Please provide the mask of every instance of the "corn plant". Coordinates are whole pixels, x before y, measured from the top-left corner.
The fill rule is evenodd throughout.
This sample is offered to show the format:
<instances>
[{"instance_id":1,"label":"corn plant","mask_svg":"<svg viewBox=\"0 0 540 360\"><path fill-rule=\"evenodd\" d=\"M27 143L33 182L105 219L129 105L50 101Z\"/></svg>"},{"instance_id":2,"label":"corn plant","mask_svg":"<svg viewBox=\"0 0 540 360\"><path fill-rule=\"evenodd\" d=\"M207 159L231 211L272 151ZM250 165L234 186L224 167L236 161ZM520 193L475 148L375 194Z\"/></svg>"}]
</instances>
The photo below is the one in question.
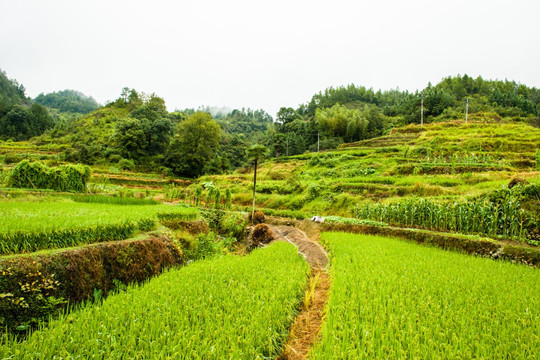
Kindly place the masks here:
<instances>
[{"instance_id":1,"label":"corn plant","mask_svg":"<svg viewBox=\"0 0 540 360\"><path fill-rule=\"evenodd\" d=\"M227 188L225 194L225 208L228 210L230 210L232 205L231 200L231 192L229 188Z\"/></svg>"},{"instance_id":2,"label":"corn plant","mask_svg":"<svg viewBox=\"0 0 540 360\"><path fill-rule=\"evenodd\" d=\"M423 228L433 230L458 232L470 234L479 234L491 236L502 236L506 238L521 240L526 240L528 236L527 230L522 225L528 221L526 213L521 209L519 201L509 200L504 202L500 205L486 201L444 203L426 199L409 199L403 201L387 204L368 204L354 208L354 214L356 218L374 220L402 226Z\"/></svg>"}]
</instances>

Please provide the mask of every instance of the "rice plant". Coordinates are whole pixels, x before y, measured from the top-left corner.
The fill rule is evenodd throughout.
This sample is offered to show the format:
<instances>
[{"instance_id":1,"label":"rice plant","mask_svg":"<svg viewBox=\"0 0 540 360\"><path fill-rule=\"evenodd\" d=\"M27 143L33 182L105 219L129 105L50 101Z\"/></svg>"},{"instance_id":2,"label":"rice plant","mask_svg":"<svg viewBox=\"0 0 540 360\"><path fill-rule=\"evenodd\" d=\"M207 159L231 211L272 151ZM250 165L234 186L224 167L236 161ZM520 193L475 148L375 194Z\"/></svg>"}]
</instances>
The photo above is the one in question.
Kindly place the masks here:
<instances>
[{"instance_id":1,"label":"rice plant","mask_svg":"<svg viewBox=\"0 0 540 360\"><path fill-rule=\"evenodd\" d=\"M540 274L537 269L422 246L394 239L373 236L338 233L323 233L321 238L328 246L332 259L332 284L327 313L321 341L312 352L309 359L537 359L540 352Z\"/></svg>"},{"instance_id":2,"label":"rice plant","mask_svg":"<svg viewBox=\"0 0 540 360\"><path fill-rule=\"evenodd\" d=\"M327 217L324 217L326 223L338 223L354 225L358 225L379 226L386 226L388 225L386 223L372 220L365 220L352 218L348 218L337 216L325 216Z\"/></svg>"},{"instance_id":3,"label":"rice plant","mask_svg":"<svg viewBox=\"0 0 540 360\"><path fill-rule=\"evenodd\" d=\"M59 202L46 201L42 202L5 202L0 202L0 254L6 254L35 251L41 249L58 248L96 242L125 239L133 235L137 230L146 231L151 230L157 226L158 215L186 219L196 218L196 210L192 208L164 205L115 205L99 203Z\"/></svg>"},{"instance_id":4,"label":"rice plant","mask_svg":"<svg viewBox=\"0 0 540 360\"><path fill-rule=\"evenodd\" d=\"M157 200L151 199L146 199L131 197L108 196L104 195L79 195L71 197L75 202L90 203L98 203L116 205L157 205L161 203Z\"/></svg>"},{"instance_id":5,"label":"rice plant","mask_svg":"<svg viewBox=\"0 0 540 360\"><path fill-rule=\"evenodd\" d=\"M295 247L287 243L275 243L269 247L257 250L247 257L226 256L213 260L204 260L183 268L170 270L141 287L131 286L126 292L110 296L101 303L91 304L51 322L47 326L31 334L27 340L18 343L5 334L0 342L0 358L23 359L76 358L125 359L272 359L281 352L281 348L288 335L288 330L304 294L309 269L307 263L299 256Z\"/></svg>"}]
</instances>

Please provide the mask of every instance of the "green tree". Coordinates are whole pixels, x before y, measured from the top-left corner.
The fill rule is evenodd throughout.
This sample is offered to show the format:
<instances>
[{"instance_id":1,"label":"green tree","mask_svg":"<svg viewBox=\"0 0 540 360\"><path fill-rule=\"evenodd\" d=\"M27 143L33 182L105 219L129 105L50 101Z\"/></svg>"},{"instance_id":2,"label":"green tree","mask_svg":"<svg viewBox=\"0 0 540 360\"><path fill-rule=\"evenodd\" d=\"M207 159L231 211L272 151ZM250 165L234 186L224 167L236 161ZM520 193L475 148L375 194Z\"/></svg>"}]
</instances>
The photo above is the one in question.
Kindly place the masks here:
<instances>
[{"instance_id":1,"label":"green tree","mask_svg":"<svg viewBox=\"0 0 540 360\"><path fill-rule=\"evenodd\" d=\"M35 136L41 135L44 131L50 128L54 125L52 119L45 108L38 104L34 104L28 109L22 105L14 105L11 109L4 117L0 118L0 136L5 136L17 140L25 140Z\"/></svg>"},{"instance_id":2,"label":"green tree","mask_svg":"<svg viewBox=\"0 0 540 360\"><path fill-rule=\"evenodd\" d=\"M135 118L128 117L118 121L113 138L122 156L129 159L136 159L143 156L148 145L147 137L150 127L150 123L147 119L142 120Z\"/></svg>"},{"instance_id":3,"label":"green tree","mask_svg":"<svg viewBox=\"0 0 540 360\"><path fill-rule=\"evenodd\" d=\"M286 142L286 135L279 133L275 132L272 137L272 147L275 153L276 157L276 161L279 161L279 157L281 154L285 153L287 145Z\"/></svg>"},{"instance_id":4,"label":"green tree","mask_svg":"<svg viewBox=\"0 0 540 360\"><path fill-rule=\"evenodd\" d=\"M188 177L196 177L202 174L204 167L214 156L218 148L221 137L221 131L220 127L213 119L210 114L198 111L179 124L177 128L177 134L170 145L166 160L167 165L172 169L175 174Z\"/></svg>"},{"instance_id":5,"label":"green tree","mask_svg":"<svg viewBox=\"0 0 540 360\"><path fill-rule=\"evenodd\" d=\"M252 214L252 220L254 220L255 205L256 193L256 178L258 162L266 156L268 152L268 148L262 145L256 144L246 150L246 154L249 160L253 161L254 169L253 191Z\"/></svg>"},{"instance_id":6,"label":"green tree","mask_svg":"<svg viewBox=\"0 0 540 360\"><path fill-rule=\"evenodd\" d=\"M297 119L299 119L302 117L292 108L281 107L277 114L276 121L281 124L285 125Z\"/></svg>"}]
</instances>

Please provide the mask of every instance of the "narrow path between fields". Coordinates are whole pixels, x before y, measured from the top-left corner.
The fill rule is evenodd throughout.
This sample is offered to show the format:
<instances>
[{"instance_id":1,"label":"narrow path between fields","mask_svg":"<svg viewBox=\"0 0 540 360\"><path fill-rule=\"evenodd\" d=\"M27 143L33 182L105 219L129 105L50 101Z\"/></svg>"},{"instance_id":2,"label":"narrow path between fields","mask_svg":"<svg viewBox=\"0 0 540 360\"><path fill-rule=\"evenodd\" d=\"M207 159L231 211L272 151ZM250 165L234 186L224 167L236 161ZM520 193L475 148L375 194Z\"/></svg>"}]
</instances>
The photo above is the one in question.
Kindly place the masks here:
<instances>
[{"instance_id":1,"label":"narrow path between fields","mask_svg":"<svg viewBox=\"0 0 540 360\"><path fill-rule=\"evenodd\" d=\"M330 284L329 274L325 270L329 260L326 252L320 244L312 240L302 231L291 226L279 225L269 225L274 234L276 240L285 240L295 245L311 267L311 271L310 282L303 301L302 308L292 325L289 332L289 337L284 347L283 353L276 359L281 360L295 360L306 359L309 352L318 338L323 319L324 311L328 295Z\"/></svg>"}]
</instances>

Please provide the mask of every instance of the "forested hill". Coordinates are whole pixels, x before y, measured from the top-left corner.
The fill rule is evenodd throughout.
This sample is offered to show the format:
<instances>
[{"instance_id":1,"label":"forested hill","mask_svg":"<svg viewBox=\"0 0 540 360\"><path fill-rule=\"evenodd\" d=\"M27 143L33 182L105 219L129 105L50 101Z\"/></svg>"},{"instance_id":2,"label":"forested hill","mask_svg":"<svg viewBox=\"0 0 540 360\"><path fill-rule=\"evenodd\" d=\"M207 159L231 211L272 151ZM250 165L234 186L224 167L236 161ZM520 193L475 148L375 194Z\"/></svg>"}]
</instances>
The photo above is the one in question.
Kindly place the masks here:
<instances>
[{"instance_id":1,"label":"forested hill","mask_svg":"<svg viewBox=\"0 0 540 360\"><path fill-rule=\"evenodd\" d=\"M18 105L23 104L29 105L31 103L30 99L26 97L25 92L24 86L20 84L14 79L9 79L7 75L4 71L0 70L0 117L4 116L14 105Z\"/></svg>"},{"instance_id":2,"label":"forested hill","mask_svg":"<svg viewBox=\"0 0 540 360\"><path fill-rule=\"evenodd\" d=\"M324 91L314 95L307 105L300 106L297 111L308 116L314 116L317 109L331 107L337 104L348 104L353 107L368 104L376 105L387 116L404 116L409 123L417 121L420 102L423 96L424 102L424 114L426 118L436 121L436 116L445 119L463 113L466 100L469 99L470 113L483 112L494 112L501 116L526 117L539 115L540 90L536 88L530 88L525 85L516 83L515 81L485 80L481 77L473 78L467 75L444 78L441 82L434 86L430 84L423 90L412 93L397 90L377 91L360 86L350 85L345 87L329 88Z\"/></svg>"},{"instance_id":3,"label":"forested hill","mask_svg":"<svg viewBox=\"0 0 540 360\"><path fill-rule=\"evenodd\" d=\"M33 102L24 95L24 87L1 72L0 81L0 140L25 140L33 137L33 143L64 146L60 161L113 165L118 168L157 172L182 177L196 177L206 173L221 173L233 170L247 164L245 150L254 143L268 146L271 156L295 155L310 151L332 149L343 143L355 142L389 134L394 127L420 122L421 104L423 104L424 123L463 119L468 105L468 121L499 122L520 122L539 127L540 90L512 81L488 80L461 75L446 78L435 85L430 84L424 89L413 93L399 90L378 91L355 85L327 89L314 95L311 100L294 108L280 108L275 120L264 110L215 108L186 109L168 112L164 100L155 94L146 94L124 87L119 98L97 109L95 100L72 89L45 95L41 94Z\"/></svg>"},{"instance_id":4,"label":"forested hill","mask_svg":"<svg viewBox=\"0 0 540 360\"><path fill-rule=\"evenodd\" d=\"M86 114L99 108L100 106L93 97L84 95L83 93L73 90L65 90L46 94L40 93L33 101L41 105L46 106L52 109L56 109L61 112L75 113Z\"/></svg>"},{"instance_id":5,"label":"forested hill","mask_svg":"<svg viewBox=\"0 0 540 360\"><path fill-rule=\"evenodd\" d=\"M52 117L49 114L46 109L38 104L33 104L30 98L26 97L24 86L13 79L9 79L4 71L0 71L0 139L24 140L41 134L54 126Z\"/></svg>"},{"instance_id":6,"label":"forested hill","mask_svg":"<svg viewBox=\"0 0 540 360\"><path fill-rule=\"evenodd\" d=\"M58 127L65 126L65 123L77 117L77 115L90 112L100 107L94 99L74 90L67 90L46 94L41 94L33 100L26 96L24 86L13 79L9 79L6 73L0 70L0 139L25 140L42 134L46 131Z\"/></svg>"}]
</instances>

